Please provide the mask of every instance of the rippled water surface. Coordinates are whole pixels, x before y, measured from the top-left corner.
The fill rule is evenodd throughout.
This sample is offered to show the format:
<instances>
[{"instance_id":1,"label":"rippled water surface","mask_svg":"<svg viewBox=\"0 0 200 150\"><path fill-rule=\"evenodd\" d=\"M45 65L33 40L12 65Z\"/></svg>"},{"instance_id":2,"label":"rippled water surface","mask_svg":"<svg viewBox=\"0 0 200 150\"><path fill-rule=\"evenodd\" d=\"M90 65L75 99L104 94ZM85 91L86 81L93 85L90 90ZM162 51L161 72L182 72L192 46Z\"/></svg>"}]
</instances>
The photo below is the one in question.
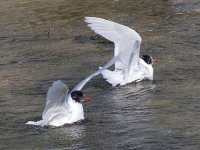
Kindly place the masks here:
<instances>
[{"instance_id":1,"label":"rippled water surface","mask_svg":"<svg viewBox=\"0 0 200 150\"><path fill-rule=\"evenodd\" d=\"M0 149L92 149L125 149L156 150L167 149L196 150L200 149L200 79L200 66L199 62L200 54L200 0L194 0L123 0L100 1L94 0L90 1L76 0L37 0L33 1L29 0L0 0L0 7L0 119ZM147 53L160 60L160 64L154 65L155 73L153 82L146 81L136 84L130 84L119 87L112 87L99 76L94 79L84 87L84 92L95 100L84 105L86 122L62 128L41 128L24 125L29 120L40 120L44 107L46 92L53 81L61 79L71 88L85 77L109 60L113 54L113 47L111 43L93 33L86 25L84 21L84 16L97 16L124 24L136 30L141 36L143 40L141 54Z\"/></svg>"}]
</instances>

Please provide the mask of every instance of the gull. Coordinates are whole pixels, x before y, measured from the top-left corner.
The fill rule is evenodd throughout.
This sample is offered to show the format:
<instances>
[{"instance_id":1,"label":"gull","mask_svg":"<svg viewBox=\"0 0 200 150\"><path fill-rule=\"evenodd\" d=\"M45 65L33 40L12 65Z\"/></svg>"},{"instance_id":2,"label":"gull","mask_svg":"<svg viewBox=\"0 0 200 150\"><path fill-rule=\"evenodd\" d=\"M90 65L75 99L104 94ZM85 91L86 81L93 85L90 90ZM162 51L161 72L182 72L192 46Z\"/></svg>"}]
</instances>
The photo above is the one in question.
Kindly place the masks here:
<instances>
[{"instance_id":1,"label":"gull","mask_svg":"<svg viewBox=\"0 0 200 150\"><path fill-rule=\"evenodd\" d=\"M134 82L138 82L145 79L153 80L153 69L152 64L156 63L159 61L153 59L150 55L143 55L142 58L139 57L140 49L141 42L142 40L139 34L134 30L126 26L107 20L101 18L93 17L85 17L85 22L87 22L89 27L96 33L102 36L108 40L114 43L114 55L112 59L115 66L115 68L113 71L106 69L103 71L101 73L108 83L109 82L113 86L120 85L124 85L128 83Z\"/></svg>"}]
</instances>

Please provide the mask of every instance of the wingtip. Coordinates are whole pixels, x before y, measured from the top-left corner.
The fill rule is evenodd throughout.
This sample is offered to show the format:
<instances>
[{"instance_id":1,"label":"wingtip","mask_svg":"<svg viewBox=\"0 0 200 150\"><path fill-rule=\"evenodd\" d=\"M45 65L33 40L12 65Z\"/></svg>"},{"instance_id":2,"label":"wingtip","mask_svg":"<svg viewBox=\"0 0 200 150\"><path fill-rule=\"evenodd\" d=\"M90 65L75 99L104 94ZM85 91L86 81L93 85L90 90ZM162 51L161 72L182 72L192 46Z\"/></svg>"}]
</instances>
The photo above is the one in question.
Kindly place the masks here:
<instances>
[{"instance_id":1,"label":"wingtip","mask_svg":"<svg viewBox=\"0 0 200 150\"><path fill-rule=\"evenodd\" d=\"M85 16L84 18L86 19L95 18L97 17Z\"/></svg>"},{"instance_id":2,"label":"wingtip","mask_svg":"<svg viewBox=\"0 0 200 150\"><path fill-rule=\"evenodd\" d=\"M89 17L87 15L85 18L84 16L84 20L87 24L88 22Z\"/></svg>"},{"instance_id":3,"label":"wingtip","mask_svg":"<svg viewBox=\"0 0 200 150\"><path fill-rule=\"evenodd\" d=\"M95 17L85 16L84 19L87 20Z\"/></svg>"},{"instance_id":4,"label":"wingtip","mask_svg":"<svg viewBox=\"0 0 200 150\"><path fill-rule=\"evenodd\" d=\"M84 17L84 21L88 23L90 23L90 20L96 17L85 16L87 17Z\"/></svg>"},{"instance_id":5,"label":"wingtip","mask_svg":"<svg viewBox=\"0 0 200 150\"><path fill-rule=\"evenodd\" d=\"M85 16L84 18L87 23L88 21L88 23L93 20L104 20L104 19L97 17Z\"/></svg>"}]
</instances>

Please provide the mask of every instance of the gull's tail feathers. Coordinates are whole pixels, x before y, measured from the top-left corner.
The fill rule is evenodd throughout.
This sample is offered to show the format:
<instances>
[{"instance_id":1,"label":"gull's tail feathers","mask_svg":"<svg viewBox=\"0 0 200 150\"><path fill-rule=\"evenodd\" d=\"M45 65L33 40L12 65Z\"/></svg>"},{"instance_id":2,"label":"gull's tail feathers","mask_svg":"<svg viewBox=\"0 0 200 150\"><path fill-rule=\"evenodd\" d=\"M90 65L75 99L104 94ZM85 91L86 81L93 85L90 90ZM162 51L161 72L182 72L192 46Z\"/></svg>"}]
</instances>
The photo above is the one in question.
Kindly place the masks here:
<instances>
[{"instance_id":1,"label":"gull's tail feathers","mask_svg":"<svg viewBox=\"0 0 200 150\"><path fill-rule=\"evenodd\" d=\"M42 122L42 120L38 121L29 121L25 124L28 125L41 126Z\"/></svg>"},{"instance_id":2,"label":"gull's tail feathers","mask_svg":"<svg viewBox=\"0 0 200 150\"><path fill-rule=\"evenodd\" d=\"M123 74L122 76L121 72L113 71L111 71L107 69L102 72L100 73L102 74L104 79L107 79L105 80L111 84L113 85L111 86L115 86L123 82Z\"/></svg>"}]
</instances>

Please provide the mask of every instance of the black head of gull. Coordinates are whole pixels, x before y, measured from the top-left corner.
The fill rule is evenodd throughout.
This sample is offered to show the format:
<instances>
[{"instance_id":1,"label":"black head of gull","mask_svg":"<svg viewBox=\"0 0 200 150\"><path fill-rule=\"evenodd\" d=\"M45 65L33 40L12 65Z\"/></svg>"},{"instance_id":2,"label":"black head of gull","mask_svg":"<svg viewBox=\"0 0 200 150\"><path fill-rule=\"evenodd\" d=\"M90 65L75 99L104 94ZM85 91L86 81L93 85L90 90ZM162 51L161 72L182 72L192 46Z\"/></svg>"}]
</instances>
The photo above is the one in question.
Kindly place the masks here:
<instances>
[{"instance_id":1,"label":"black head of gull","mask_svg":"<svg viewBox=\"0 0 200 150\"><path fill-rule=\"evenodd\" d=\"M80 91L76 90L78 91L73 91L71 94L71 96L74 101L79 103L91 100L90 98L85 96L82 91Z\"/></svg>"},{"instance_id":2,"label":"black head of gull","mask_svg":"<svg viewBox=\"0 0 200 150\"><path fill-rule=\"evenodd\" d=\"M148 64L151 64L158 63L158 60L154 60L150 55L143 55L142 59Z\"/></svg>"}]
</instances>

